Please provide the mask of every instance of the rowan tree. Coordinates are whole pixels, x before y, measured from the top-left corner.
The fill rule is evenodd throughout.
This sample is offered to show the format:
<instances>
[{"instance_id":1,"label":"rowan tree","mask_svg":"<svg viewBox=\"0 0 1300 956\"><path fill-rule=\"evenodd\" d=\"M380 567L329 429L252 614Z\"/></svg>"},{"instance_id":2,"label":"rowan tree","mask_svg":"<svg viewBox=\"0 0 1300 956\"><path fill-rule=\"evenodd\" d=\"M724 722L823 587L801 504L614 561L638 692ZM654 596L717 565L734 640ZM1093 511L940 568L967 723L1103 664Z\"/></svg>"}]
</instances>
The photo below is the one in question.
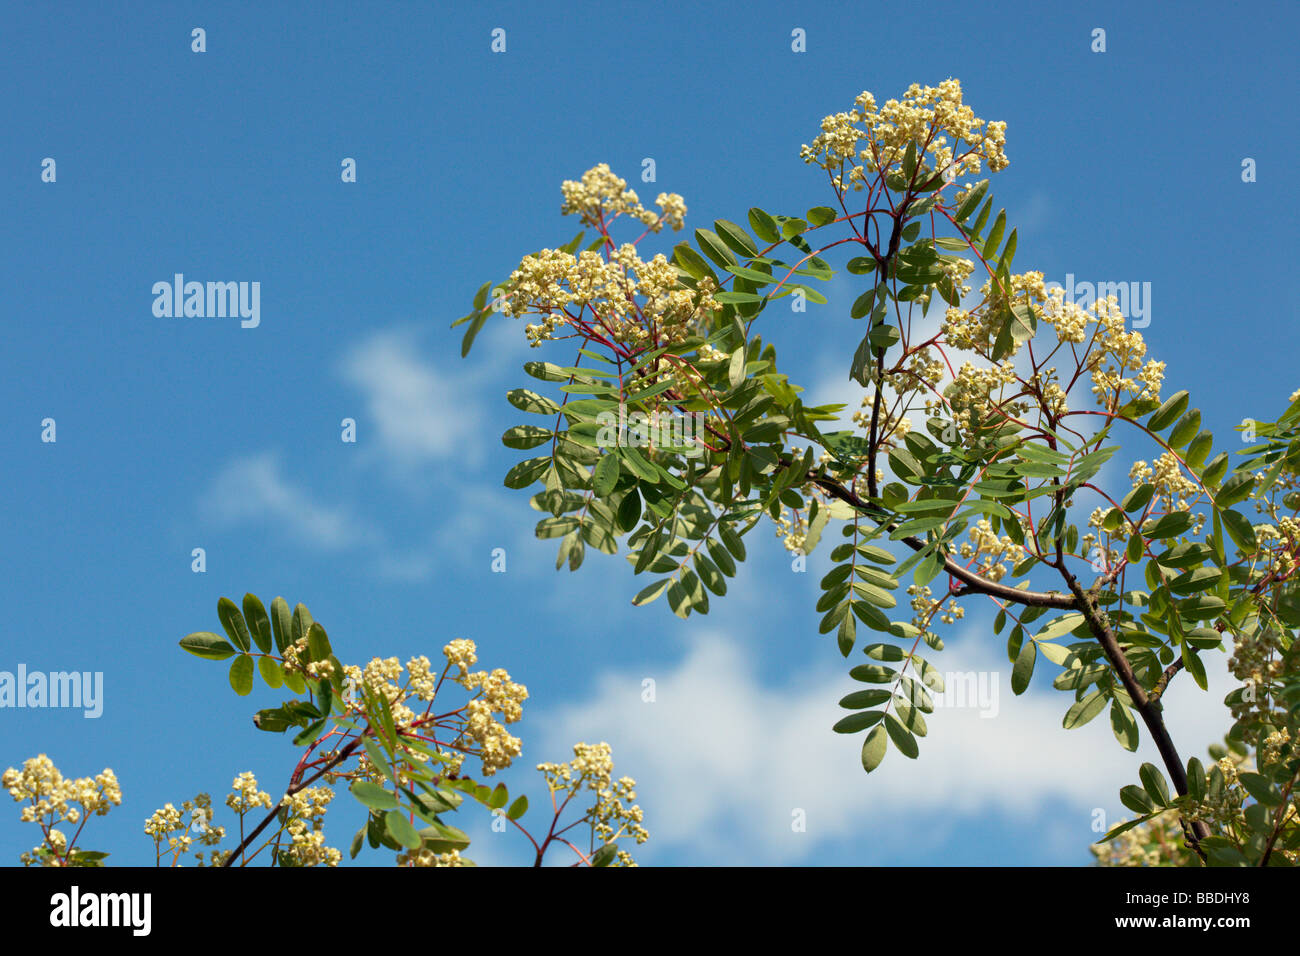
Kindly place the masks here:
<instances>
[{"instance_id":1,"label":"rowan tree","mask_svg":"<svg viewBox=\"0 0 1300 956\"><path fill-rule=\"evenodd\" d=\"M661 598L680 617L706 613L746 558L745 535L769 520L788 549L804 556L830 537L832 569L821 581L820 626L845 658L861 653L848 675L868 686L844 697L837 733L864 734L861 765L872 773L891 749L915 759L942 679L930 656L944 647L938 625L952 625L973 601L992 602L994 634L1005 635L1012 691L1023 694L1045 658L1053 685L1070 696L1062 723L1074 729L1107 712L1119 746L1133 752L1145 731L1164 765L1143 764L1120 798L1138 816L1107 834L1102 861L1293 865L1300 850L1295 740L1299 696L1294 635L1300 616L1296 589L1300 391L1271 422L1249 408L1254 435L1219 448L1186 391L1162 395L1164 372L1114 295L1076 302L1033 269L1016 270L1017 233L977 175L1006 169L1005 124L978 119L953 78L881 103L864 91L849 110L828 116L799 156L826 177L829 199L796 217L750 208L746 226L721 219L665 252L642 256L642 243L685 225L683 197L661 192L651 210L604 164L563 185L562 213L580 218L584 230L562 246L526 255L503 281L484 283L465 317L464 355L491 314L528 319L523 332L545 358L523 366L541 384L508 392L510 403L535 418L504 433L507 447L538 450L506 473L507 487L531 490L538 538L559 538L557 567L580 568L587 549L625 554L634 574L652 578L631 600L641 606ZM848 377L861 388L860 407L810 406L778 363L776 344L759 336L775 310L827 303L816 285L833 277L832 260L861 285L842 327ZM1242 686L1226 698L1227 745L1210 765L1180 756L1164 719L1163 694L1175 678L1207 686L1202 654L1225 653ZM1125 480L1105 479L1102 471L1122 447L1132 465ZM791 335L789 322L777 322L772 336Z\"/></svg>"}]
</instances>

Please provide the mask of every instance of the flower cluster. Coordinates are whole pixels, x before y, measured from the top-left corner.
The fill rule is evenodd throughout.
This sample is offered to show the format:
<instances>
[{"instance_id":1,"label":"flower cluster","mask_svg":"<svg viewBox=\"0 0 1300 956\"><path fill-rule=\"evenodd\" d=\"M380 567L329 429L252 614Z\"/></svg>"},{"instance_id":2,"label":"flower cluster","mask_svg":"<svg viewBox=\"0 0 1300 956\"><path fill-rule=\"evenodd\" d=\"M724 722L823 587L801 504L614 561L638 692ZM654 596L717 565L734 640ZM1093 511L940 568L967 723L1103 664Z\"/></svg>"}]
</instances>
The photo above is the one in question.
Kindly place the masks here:
<instances>
[{"instance_id":1,"label":"flower cluster","mask_svg":"<svg viewBox=\"0 0 1300 956\"><path fill-rule=\"evenodd\" d=\"M1153 497L1167 511L1188 511L1201 492L1201 487L1196 481L1184 476L1181 462L1174 452L1166 452L1149 464L1143 460L1136 461L1130 468L1129 476L1134 488L1149 483L1155 489ZM1206 517L1198 514L1194 531L1198 532Z\"/></svg>"},{"instance_id":2,"label":"flower cluster","mask_svg":"<svg viewBox=\"0 0 1300 956\"><path fill-rule=\"evenodd\" d=\"M21 809L21 821L39 824L45 837L43 844L20 856L22 864L63 865L70 849L66 835L56 827L61 823L78 824L83 828L90 815L102 816L121 803L121 790L112 769L106 768L94 777L66 778L44 753L25 760L21 770L10 767L0 777L0 783L15 802L30 801Z\"/></svg>"},{"instance_id":3,"label":"flower cluster","mask_svg":"<svg viewBox=\"0 0 1300 956\"><path fill-rule=\"evenodd\" d=\"M280 806L288 812L289 817L284 829L290 841L288 845L280 844L278 854L281 865L306 867L320 865L337 866L341 859L340 851L325 845L323 827L324 816L334 796L333 790L324 786L306 788L282 799Z\"/></svg>"},{"instance_id":4,"label":"flower cluster","mask_svg":"<svg viewBox=\"0 0 1300 956\"><path fill-rule=\"evenodd\" d=\"M463 735L478 745L484 775L491 776L498 770L509 766L514 757L520 756L522 746L520 740L507 732L502 724L492 716L499 713L506 724L517 722L522 716L522 702L528 695L526 687L511 680L506 670L498 668L489 673L483 671L466 674L457 681L468 690L476 690L480 693L467 703Z\"/></svg>"},{"instance_id":5,"label":"flower cluster","mask_svg":"<svg viewBox=\"0 0 1300 956\"><path fill-rule=\"evenodd\" d=\"M531 345L535 347L570 330L575 334L592 335L626 345L639 346L653 339L661 344L676 342L701 329L709 318L724 307L714 299L716 284L706 276L694 290L682 285L673 266L662 253L647 261L641 259L634 244L627 243L604 254L587 249L576 254L550 248L524 258L510 277L509 294L504 297L502 311L512 318L535 312L542 320L524 328Z\"/></svg>"},{"instance_id":6,"label":"flower cluster","mask_svg":"<svg viewBox=\"0 0 1300 956\"><path fill-rule=\"evenodd\" d=\"M961 366L954 379L944 390L943 394L954 422L961 431L968 434L982 428L999 425L1009 419L1015 419L1027 412L1028 404L1017 397L1023 393L1013 365L1008 359L989 367L980 367L968 361ZM938 403L927 400L927 410Z\"/></svg>"},{"instance_id":7,"label":"flower cluster","mask_svg":"<svg viewBox=\"0 0 1300 956\"><path fill-rule=\"evenodd\" d=\"M214 813L210 796L206 793L200 793L191 800L184 801L179 810L170 802L154 812L145 823L144 832L154 840L156 859L160 864L164 853L172 853L172 866L179 865L180 857L191 850L196 843L200 846L215 847L224 839L226 829L213 823ZM206 858L202 852L194 853L199 865L217 865L223 860L223 853L213 850ZM236 786L241 782L237 777Z\"/></svg>"},{"instance_id":8,"label":"flower cluster","mask_svg":"<svg viewBox=\"0 0 1300 956\"><path fill-rule=\"evenodd\" d=\"M633 802L636 798L635 781L626 776L612 780L613 764L610 745L603 743L592 745L580 743L574 745L575 758L567 763L541 763L536 768L543 773L552 796L566 790L571 796L585 789L596 794L597 801L585 818L591 823L595 839L605 844L614 843L622 837L631 837L639 846L650 837L643 825L643 810ZM618 850L615 865L630 866L636 865L628 851Z\"/></svg>"},{"instance_id":9,"label":"flower cluster","mask_svg":"<svg viewBox=\"0 0 1300 956\"><path fill-rule=\"evenodd\" d=\"M1093 309L1096 314L1097 333L1084 365L1092 372L1092 390L1099 404L1112 411L1124 402L1126 393L1131 397L1158 401L1165 368L1164 362L1148 361L1144 366L1142 361L1146 351L1145 341L1138 331L1124 332L1125 317L1114 295L1094 302Z\"/></svg>"},{"instance_id":10,"label":"flower cluster","mask_svg":"<svg viewBox=\"0 0 1300 956\"><path fill-rule=\"evenodd\" d=\"M522 718L522 702L529 696L525 686L511 680L506 669L472 672L468 669L477 662L476 644L470 639L455 639L443 647L447 664L442 674L435 673L427 656L412 657L404 667L397 657L373 658L364 668L351 665L344 667L345 682L353 688L364 687L370 695L386 699L395 725L401 732L427 736L440 728L453 727L453 734L438 748L446 758L445 771L451 775L459 772L467 753L480 757L485 776L505 768L521 753L521 741L507 732L503 724L516 722ZM461 709L436 719L428 715L444 676L474 693ZM329 772L325 778L332 783L344 776L379 780L383 776L365 754L360 756L355 772ZM431 758L423 750L409 749L404 754L411 760L426 764ZM409 783L404 769L393 767L400 783Z\"/></svg>"},{"instance_id":11,"label":"flower cluster","mask_svg":"<svg viewBox=\"0 0 1300 956\"><path fill-rule=\"evenodd\" d=\"M888 169L902 158L909 144L916 144L919 162L927 156L931 166L950 180L962 174L977 174L986 162L990 171L997 172L1009 166L1005 153L1005 122L983 122L963 102L960 81L951 77L934 87L911 84L901 100L890 99L878 108L873 94L865 91L855 99L855 109L825 117L813 144L801 146L800 154L805 163L818 165L830 172L834 186L841 194L850 186L857 192L868 182L868 174Z\"/></svg>"},{"instance_id":12,"label":"flower cluster","mask_svg":"<svg viewBox=\"0 0 1300 956\"><path fill-rule=\"evenodd\" d=\"M260 807L270 808L274 805L268 793L258 790L257 778L250 772L241 772L234 780L232 784L232 792L226 797L226 805L240 815Z\"/></svg>"},{"instance_id":13,"label":"flower cluster","mask_svg":"<svg viewBox=\"0 0 1300 956\"><path fill-rule=\"evenodd\" d=\"M968 532L970 541L960 544L959 552L962 558L979 562L976 572L995 581L1000 581L1012 567L1025 559L1027 553L1024 547L1015 543L1008 535L999 536L993 533L989 519L980 519Z\"/></svg>"},{"instance_id":14,"label":"flower cluster","mask_svg":"<svg viewBox=\"0 0 1300 956\"><path fill-rule=\"evenodd\" d=\"M1184 836L1178 810L1168 810L1104 843L1093 844L1090 848L1099 866L1117 866L1134 867L1141 866L1192 865L1194 857L1190 851L1184 848ZM1121 820L1116 825L1127 821Z\"/></svg>"},{"instance_id":15,"label":"flower cluster","mask_svg":"<svg viewBox=\"0 0 1300 956\"><path fill-rule=\"evenodd\" d=\"M402 853L396 857L396 865L404 867L459 867L473 865L469 860L462 858L458 850L453 849L445 853L436 853L426 847Z\"/></svg>"},{"instance_id":16,"label":"flower cluster","mask_svg":"<svg viewBox=\"0 0 1300 956\"><path fill-rule=\"evenodd\" d=\"M564 214L578 214L585 224L598 228L604 238L599 251L590 248L574 253L561 249L546 249L524 258L498 296L502 311L513 318L535 312L541 321L527 325L525 331L531 346L569 334L637 347L647 343L672 344L699 330L723 306L712 298L717 284L705 277L694 290L679 282L677 270L662 253L643 261L632 242L616 247L608 233L609 224L619 215L631 216L646 225L648 232L659 232L666 223L675 230L683 229L686 206L680 195L661 192L656 201L662 211L660 215L644 208L635 193L603 163L587 171L580 181L566 180L562 185Z\"/></svg>"},{"instance_id":17,"label":"flower cluster","mask_svg":"<svg viewBox=\"0 0 1300 956\"><path fill-rule=\"evenodd\" d=\"M775 528L774 533L777 538L782 540L786 550L792 553L802 554L808 531L805 512L782 508L780 515L774 522Z\"/></svg>"},{"instance_id":18,"label":"flower cluster","mask_svg":"<svg viewBox=\"0 0 1300 956\"><path fill-rule=\"evenodd\" d=\"M578 214L584 223L599 228L614 217L624 214L643 222L652 232L659 232L666 223L675 231L683 229L686 206L682 197L676 194L660 193L656 200L663 213L658 215L642 206L636 192L628 189L626 181L614 175L607 164L602 163L584 173L580 181L565 180L562 184L563 202L562 215Z\"/></svg>"}]
</instances>

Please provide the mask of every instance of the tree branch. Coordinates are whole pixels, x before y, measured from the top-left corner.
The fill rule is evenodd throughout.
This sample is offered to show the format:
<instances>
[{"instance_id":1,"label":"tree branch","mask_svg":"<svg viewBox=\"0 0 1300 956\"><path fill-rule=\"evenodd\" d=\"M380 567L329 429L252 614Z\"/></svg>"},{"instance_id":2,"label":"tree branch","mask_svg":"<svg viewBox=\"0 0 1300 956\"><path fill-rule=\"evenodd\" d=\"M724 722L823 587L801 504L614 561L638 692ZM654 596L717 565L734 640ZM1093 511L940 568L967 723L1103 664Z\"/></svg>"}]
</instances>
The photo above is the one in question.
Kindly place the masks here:
<instances>
[{"instance_id":1,"label":"tree branch","mask_svg":"<svg viewBox=\"0 0 1300 956\"><path fill-rule=\"evenodd\" d=\"M1058 592L1037 592L1020 589L1005 585L971 571L958 563L945 553L943 557L945 572L967 585L962 594L979 593L1027 606L1037 606L1064 609L1075 609L1076 601L1072 596ZM832 496L863 512L890 531L896 527L880 509L863 500L854 492L835 480L810 473L809 480ZM927 549L926 543L912 536L902 538L904 544L916 551Z\"/></svg>"},{"instance_id":2,"label":"tree branch","mask_svg":"<svg viewBox=\"0 0 1300 956\"><path fill-rule=\"evenodd\" d=\"M1106 617L1096 603L1094 597L1083 589L1075 577L1065 570L1060 570L1089 626L1147 727L1178 794L1182 797L1188 793L1186 772L1164 722L1158 699L1150 697L1138 681ZM1211 835L1208 826L1202 821L1184 821L1189 833L1189 842L1193 850L1204 860L1204 854L1199 845L1200 840ZM1161 679L1166 683L1170 674Z\"/></svg>"}]
</instances>

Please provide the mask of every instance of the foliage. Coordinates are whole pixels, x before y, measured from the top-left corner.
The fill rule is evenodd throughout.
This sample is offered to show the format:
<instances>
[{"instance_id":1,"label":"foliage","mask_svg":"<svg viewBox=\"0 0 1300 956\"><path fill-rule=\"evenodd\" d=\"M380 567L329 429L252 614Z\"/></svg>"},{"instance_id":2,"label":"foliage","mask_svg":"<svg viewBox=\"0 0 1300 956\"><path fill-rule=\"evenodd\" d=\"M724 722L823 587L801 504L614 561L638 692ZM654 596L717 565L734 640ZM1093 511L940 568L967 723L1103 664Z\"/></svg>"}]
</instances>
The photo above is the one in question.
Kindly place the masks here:
<instances>
[{"instance_id":1,"label":"foliage","mask_svg":"<svg viewBox=\"0 0 1300 956\"><path fill-rule=\"evenodd\" d=\"M954 623L971 598L994 602L996 634L1006 631L1012 690L1023 694L1046 659L1054 687L1070 695L1062 725L1079 728L1106 711L1119 745L1133 752L1144 725L1160 752L1165 771L1146 763L1122 800L1140 816L1110 838L1174 809L1195 860L1291 866L1300 847L1296 782L1296 571L1300 392L1276 422L1252 426L1260 440L1235 459L1205 430L1186 390L1161 398L1165 364L1148 358L1142 335L1129 329L1115 289L1080 304L1032 270L1013 272L1018 232L994 205L987 179L958 186L958 177L1006 168L1005 125L976 118L950 79L881 105L865 91L850 111L828 116L801 158L825 171L834 202L794 216L750 208L746 226L724 219L646 261L637 246L667 225L680 230L686 210L680 195L660 194L656 215L603 164L563 186L564 207L597 233L525 257L506 280L481 286L464 323L463 354L493 312L538 318L525 329L532 346L569 350L560 361L529 361L523 370L541 383L506 396L532 419L505 432L505 445L533 453L505 474L508 488L532 488L538 538L559 538L557 567L579 568L588 546L610 555L624 548L634 574L654 577L631 600L641 606L662 597L678 617L707 613L747 556L743 537L766 517L800 560L828 536L837 540L816 608L845 658L858 648L867 658L848 674L871 687L844 696L838 733L864 733L861 763L871 773L892 749L915 759L942 677L922 648L943 649L933 622ZM848 252L843 268L862 283L845 326L852 354L846 373L863 388L862 405L843 423L844 406L807 406L756 328L784 299L795 313L826 300L816 286L835 275L830 259ZM1161 696L1180 670L1206 689L1203 654L1221 651L1227 634L1244 688L1230 695L1232 744L1253 753L1255 768L1230 780L1222 768L1180 759L1163 721ZM1099 477L1121 444L1152 449L1153 461L1135 461L1125 489ZM614 240L620 218L645 227L630 243ZM1238 783L1249 801L1230 813L1224 801ZM912 613L897 613L903 587ZM860 625L880 638L859 643Z\"/></svg>"}]
</instances>

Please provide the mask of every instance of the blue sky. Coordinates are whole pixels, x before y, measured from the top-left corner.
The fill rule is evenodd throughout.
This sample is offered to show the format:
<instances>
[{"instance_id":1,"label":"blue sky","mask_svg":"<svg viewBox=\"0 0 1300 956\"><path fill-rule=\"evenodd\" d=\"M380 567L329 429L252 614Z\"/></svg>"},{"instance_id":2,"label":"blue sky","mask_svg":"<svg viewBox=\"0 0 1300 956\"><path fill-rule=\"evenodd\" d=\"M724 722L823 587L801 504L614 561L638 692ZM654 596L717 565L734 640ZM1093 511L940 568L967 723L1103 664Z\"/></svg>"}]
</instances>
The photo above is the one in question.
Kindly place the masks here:
<instances>
[{"instance_id":1,"label":"blue sky","mask_svg":"<svg viewBox=\"0 0 1300 956\"><path fill-rule=\"evenodd\" d=\"M482 282L507 274L523 254L568 240L578 225L559 216L560 182L604 161L649 199L664 189L686 197L689 228L743 218L751 205L794 216L831 198L797 151L864 88L882 100L957 75L978 116L1006 121L1009 167L991 186L1019 233L1018 265L1057 279L1151 282L1150 353L1167 362L1166 392L1187 386L1221 441L1242 418L1276 415L1296 386L1295 303L1282 289L1295 250L1295 6L1083 4L819 4L809 12L774 3L672 7L569 2L436 7L426 4L152 4L7 7L0 25L0 85L7 97L0 147L6 301L0 331L3 545L0 551L0 669L103 671L106 703L98 720L67 710L0 710L0 768L45 751L67 775L115 768L126 799L82 841L126 864L152 861L142 822L156 807L209 790L219 802L237 771L253 769L266 789L281 787L295 756L287 739L253 730L248 715L281 699L264 688L237 700L220 666L182 654L175 642L192 630L217 630L216 599L252 593L307 603L345 661L438 652L450 638L473 637L487 666L504 666L529 687L522 765L565 758L574 740L610 740L619 772L637 777L652 839L638 857L653 864L1086 864L1096 809L1114 819L1141 758L1120 752L1103 720L1067 735L1059 726L1069 699L1043 685L1013 700L1003 642L973 608L935 661L942 670L1000 671L999 715L937 714L917 762L892 755L869 779L856 764L859 741L829 732L851 682L814 609L825 550L797 577L768 525L751 536L752 561L709 618L675 619L661 602L638 611L627 602L640 586L622 560L591 554L578 575L553 571L554 543L533 540L534 511L500 479L517 457L498 437L523 417L504 401L529 355L520 324L496 317L466 361L450 325ZM855 339L846 308L860 290L841 272L827 305L761 326L792 378L817 394L842 394ZM262 321L154 317L152 286L180 272L192 279L260 281ZM1214 696L1172 690L1166 704L1185 758L1221 734ZM483 862L519 861L521 844L478 823L472 855ZM12 863L37 835L0 807L0 862ZM342 805L330 841L345 848L358 815ZM540 777L524 769L507 777L541 798ZM491 550L506 548L508 573L490 573ZM637 182L644 157L656 160L656 184ZM339 441L344 417L357 419L357 444ZM207 30L207 53L190 52L192 28ZM356 159L358 182L340 182L342 158ZM194 547L207 549L207 573L190 571ZM56 419L57 443L40 441L42 419ZM806 30L807 53L790 51L792 29ZM506 29L506 53L489 51L495 27ZM1106 29L1106 53L1089 51L1095 27ZM57 182L41 182L43 158L57 161ZM1242 183L1244 158L1256 160L1259 181ZM791 832L793 809L807 811L807 832ZM643 679L656 680L656 703L641 701Z\"/></svg>"}]
</instances>

